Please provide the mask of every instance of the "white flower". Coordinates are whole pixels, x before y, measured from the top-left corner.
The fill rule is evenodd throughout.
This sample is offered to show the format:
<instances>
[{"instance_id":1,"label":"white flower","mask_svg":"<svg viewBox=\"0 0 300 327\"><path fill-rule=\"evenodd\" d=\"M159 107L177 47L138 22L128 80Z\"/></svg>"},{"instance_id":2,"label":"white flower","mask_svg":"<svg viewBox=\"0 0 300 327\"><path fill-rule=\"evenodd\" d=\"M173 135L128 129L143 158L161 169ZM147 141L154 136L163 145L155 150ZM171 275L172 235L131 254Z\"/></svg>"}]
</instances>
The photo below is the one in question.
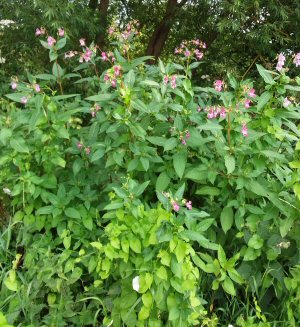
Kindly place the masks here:
<instances>
[{"instance_id":1,"label":"white flower","mask_svg":"<svg viewBox=\"0 0 300 327\"><path fill-rule=\"evenodd\" d=\"M7 61L6 60L4 57L0 57L0 63L3 64Z\"/></svg>"},{"instance_id":2,"label":"white flower","mask_svg":"<svg viewBox=\"0 0 300 327\"><path fill-rule=\"evenodd\" d=\"M3 188L3 192L8 195L11 195L12 193L10 189L8 188Z\"/></svg>"},{"instance_id":3,"label":"white flower","mask_svg":"<svg viewBox=\"0 0 300 327\"><path fill-rule=\"evenodd\" d=\"M141 277L137 276L133 278L132 282L132 286L134 290L138 292L140 288L140 278Z\"/></svg>"},{"instance_id":4,"label":"white flower","mask_svg":"<svg viewBox=\"0 0 300 327\"><path fill-rule=\"evenodd\" d=\"M290 102L288 98L285 98L283 102L283 107L287 108L291 103L291 100Z\"/></svg>"},{"instance_id":5,"label":"white flower","mask_svg":"<svg viewBox=\"0 0 300 327\"><path fill-rule=\"evenodd\" d=\"M229 324L228 327L235 327L233 325Z\"/></svg>"}]
</instances>

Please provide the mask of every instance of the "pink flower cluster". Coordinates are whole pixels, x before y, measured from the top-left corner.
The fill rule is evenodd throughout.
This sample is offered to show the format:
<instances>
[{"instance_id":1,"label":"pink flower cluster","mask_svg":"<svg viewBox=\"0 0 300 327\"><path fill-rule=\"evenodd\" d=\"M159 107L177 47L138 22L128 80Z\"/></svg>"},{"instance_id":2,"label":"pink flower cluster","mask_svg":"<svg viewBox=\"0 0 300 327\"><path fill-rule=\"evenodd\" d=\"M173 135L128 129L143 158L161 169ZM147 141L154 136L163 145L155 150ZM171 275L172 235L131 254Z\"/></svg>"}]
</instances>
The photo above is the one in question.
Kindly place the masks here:
<instances>
[{"instance_id":1,"label":"pink flower cluster","mask_svg":"<svg viewBox=\"0 0 300 327\"><path fill-rule=\"evenodd\" d=\"M91 151L90 147L84 147L84 145L80 142L77 143L77 148L80 150L84 149L85 153L88 155L89 155Z\"/></svg>"},{"instance_id":2,"label":"pink flower cluster","mask_svg":"<svg viewBox=\"0 0 300 327\"><path fill-rule=\"evenodd\" d=\"M190 137L190 133L187 129L183 134L181 131L180 135L181 143L184 145L186 145L186 139L187 141Z\"/></svg>"},{"instance_id":3,"label":"pink flower cluster","mask_svg":"<svg viewBox=\"0 0 300 327\"><path fill-rule=\"evenodd\" d=\"M51 36L48 36L47 40L47 44L51 47L56 43L56 39Z\"/></svg>"},{"instance_id":4,"label":"pink flower cluster","mask_svg":"<svg viewBox=\"0 0 300 327\"><path fill-rule=\"evenodd\" d=\"M216 91L221 92L222 90L222 86L223 88L224 82L221 80L216 80L214 83L214 87Z\"/></svg>"},{"instance_id":5,"label":"pink flower cluster","mask_svg":"<svg viewBox=\"0 0 300 327\"><path fill-rule=\"evenodd\" d=\"M175 75L173 75L170 77L166 75L165 75L163 79L164 84L167 85L169 82L170 80L171 88L174 89L177 87L176 80L177 80L177 76Z\"/></svg>"},{"instance_id":6,"label":"pink flower cluster","mask_svg":"<svg viewBox=\"0 0 300 327\"><path fill-rule=\"evenodd\" d=\"M95 114L102 108L97 104L95 104L91 109L91 114L93 118L97 115Z\"/></svg>"},{"instance_id":7,"label":"pink flower cluster","mask_svg":"<svg viewBox=\"0 0 300 327\"><path fill-rule=\"evenodd\" d=\"M79 62L82 63L85 61L85 62L89 62L91 59L93 52L90 48L86 47L84 50L84 52L80 55Z\"/></svg>"},{"instance_id":8,"label":"pink flower cluster","mask_svg":"<svg viewBox=\"0 0 300 327\"><path fill-rule=\"evenodd\" d=\"M245 122L242 124L242 127L241 132L244 137L247 137L248 135L248 129Z\"/></svg>"},{"instance_id":9,"label":"pink flower cluster","mask_svg":"<svg viewBox=\"0 0 300 327\"><path fill-rule=\"evenodd\" d=\"M300 66L300 52L296 54L295 55L293 62L296 66L296 67Z\"/></svg>"},{"instance_id":10,"label":"pink flower cluster","mask_svg":"<svg viewBox=\"0 0 300 327\"><path fill-rule=\"evenodd\" d=\"M126 24L123 30L121 30L115 25L109 27L108 32L108 33L112 38L117 39L121 42L124 43L126 43L130 36L134 35L135 36L139 35L140 34L139 30L140 24L138 20L132 20L127 24ZM124 50L125 50L126 53L127 48L127 46Z\"/></svg>"},{"instance_id":11,"label":"pink flower cluster","mask_svg":"<svg viewBox=\"0 0 300 327\"><path fill-rule=\"evenodd\" d=\"M101 59L104 61L108 61L115 62L116 60L113 53L111 52L105 53L107 52L101 52Z\"/></svg>"},{"instance_id":12,"label":"pink flower cluster","mask_svg":"<svg viewBox=\"0 0 300 327\"><path fill-rule=\"evenodd\" d=\"M78 54L78 52L76 51L69 51L65 53L65 58L68 59L66 58L71 58Z\"/></svg>"},{"instance_id":13,"label":"pink flower cluster","mask_svg":"<svg viewBox=\"0 0 300 327\"><path fill-rule=\"evenodd\" d=\"M206 49L206 44L198 39L194 39L196 40L191 40L189 41L185 40L181 43L179 48L175 48L175 54L183 54L185 58L190 58L194 57L199 60L203 58L204 55L202 51L204 49Z\"/></svg>"},{"instance_id":14,"label":"pink flower cluster","mask_svg":"<svg viewBox=\"0 0 300 327\"><path fill-rule=\"evenodd\" d=\"M287 108L288 106L292 104L292 102L286 97L283 102L283 107Z\"/></svg>"},{"instance_id":15,"label":"pink flower cluster","mask_svg":"<svg viewBox=\"0 0 300 327\"><path fill-rule=\"evenodd\" d=\"M65 33L64 29L63 28L59 28L58 30L58 34L60 37L64 37Z\"/></svg>"},{"instance_id":16,"label":"pink flower cluster","mask_svg":"<svg viewBox=\"0 0 300 327\"><path fill-rule=\"evenodd\" d=\"M203 110L207 112L207 118L210 119L221 117L219 118L225 118L226 116L226 109L223 107L215 106L210 107L206 108Z\"/></svg>"},{"instance_id":17,"label":"pink flower cluster","mask_svg":"<svg viewBox=\"0 0 300 327\"><path fill-rule=\"evenodd\" d=\"M43 27L39 27L41 28L36 28L36 30L35 35L38 36L46 34L46 29Z\"/></svg>"},{"instance_id":18,"label":"pink flower cluster","mask_svg":"<svg viewBox=\"0 0 300 327\"><path fill-rule=\"evenodd\" d=\"M170 194L166 192L162 192L163 195L168 199L169 199L170 203L172 206L172 207L175 212L179 212L180 208L180 205L177 200L173 199L173 198ZM188 210L192 210L192 201L184 199L182 199L182 203Z\"/></svg>"},{"instance_id":19,"label":"pink flower cluster","mask_svg":"<svg viewBox=\"0 0 300 327\"><path fill-rule=\"evenodd\" d=\"M278 61L276 67L276 71L277 69L280 73L285 63L286 58L285 57L281 52L278 57Z\"/></svg>"},{"instance_id":20,"label":"pink flower cluster","mask_svg":"<svg viewBox=\"0 0 300 327\"><path fill-rule=\"evenodd\" d=\"M104 76L104 81L106 82L110 82L112 87L116 87L117 83L117 78L121 76L121 71L122 67L119 65L115 65L117 66L114 66L109 70L108 71Z\"/></svg>"}]
</instances>

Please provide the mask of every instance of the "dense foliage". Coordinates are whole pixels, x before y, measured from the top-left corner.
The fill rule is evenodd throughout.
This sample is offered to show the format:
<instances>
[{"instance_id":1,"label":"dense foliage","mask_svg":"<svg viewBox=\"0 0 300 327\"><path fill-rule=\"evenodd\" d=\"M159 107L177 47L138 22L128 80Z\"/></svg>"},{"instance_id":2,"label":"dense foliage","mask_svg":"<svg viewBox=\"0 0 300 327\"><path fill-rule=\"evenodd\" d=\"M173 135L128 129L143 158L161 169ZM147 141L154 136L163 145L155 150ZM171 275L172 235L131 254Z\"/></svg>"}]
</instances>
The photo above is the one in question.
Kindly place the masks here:
<instances>
[{"instance_id":1,"label":"dense foliage","mask_svg":"<svg viewBox=\"0 0 300 327\"><path fill-rule=\"evenodd\" d=\"M148 57L134 58L137 30L134 24L128 24L126 32L110 31L114 42L111 51L104 52L92 44L87 46L82 38L79 50L65 52L67 38L63 29L59 29L55 36L40 28L36 32L49 55L51 66L46 72L27 75L27 80L12 79L10 87L14 90L1 99L0 128L0 152L1 218L4 226L0 241L1 275L0 310L0 325L41 326L217 326L232 324L239 326L298 326L300 322L299 302L300 282L299 250L300 246L300 220L299 103L300 79L295 76L289 77L284 54L279 57L276 72L257 65L261 81L237 80L230 74L223 80L217 80L209 87L192 84L192 71L200 72L207 45L198 40L185 41L177 51L176 63L159 61L157 65L147 65ZM290 67L297 68L300 59L298 55L290 58Z\"/></svg>"}]
</instances>

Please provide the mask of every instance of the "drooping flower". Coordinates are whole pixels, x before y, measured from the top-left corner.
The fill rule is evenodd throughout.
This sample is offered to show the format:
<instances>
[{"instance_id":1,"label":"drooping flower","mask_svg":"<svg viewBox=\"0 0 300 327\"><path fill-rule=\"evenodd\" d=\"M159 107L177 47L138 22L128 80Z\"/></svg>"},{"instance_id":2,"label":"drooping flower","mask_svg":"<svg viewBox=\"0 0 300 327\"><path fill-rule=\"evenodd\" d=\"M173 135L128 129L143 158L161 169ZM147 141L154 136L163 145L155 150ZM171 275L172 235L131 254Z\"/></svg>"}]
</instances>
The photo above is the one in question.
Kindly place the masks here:
<instances>
[{"instance_id":1,"label":"drooping flower","mask_svg":"<svg viewBox=\"0 0 300 327\"><path fill-rule=\"evenodd\" d=\"M106 74L104 76L104 81L109 81L109 76L110 75Z\"/></svg>"},{"instance_id":2,"label":"drooping flower","mask_svg":"<svg viewBox=\"0 0 300 327\"><path fill-rule=\"evenodd\" d=\"M192 210L192 202L191 201L187 201L185 204L188 210Z\"/></svg>"},{"instance_id":3,"label":"drooping flower","mask_svg":"<svg viewBox=\"0 0 300 327\"><path fill-rule=\"evenodd\" d=\"M163 79L164 84L167 85L169 81L169 78L166 74Z\"/></svg>"},{"instance_id":4,"label":"drooping flower","mask_svg":"<svg viewBox=\"0 0 300 327\"><path fill-rule=\"evenodd\" d=\"M70 51L65 53L65 58L70 58L74 57L77 53L76 51Z\"/></svg>"},{"instance_id":5,"label":"drooping flower","mask_svg":"<svg viewBox=\"0 0 300 327\"><path fill-rule=\"evenodd\" d=\"M65 32L63 28L59 28L58 31L58 35L61 37L63 37L65 33Z\"/></svg>"},{"instance_id":6,"label":"drooping flower","mask_svg":"<svg viewBox=\"0 0 300 327\"><path fill-rule=\"evenodd\" d=\"M278 61L276 67L276 71L277 69L280 73L285 63L285 59L286 59L284 55L281 52L278 57Z\"/></svg>"},{"instance_id":7,"label":"drooping flower","mask_svg":"<svg viewBox=\"0 0 300 327\"><path fill-rule=\"evenodd\" d=\"M134 291L139 292L140 286L140 278L141 277L137 276L133 278L132 282L132 286L133 290L136 290Z\"/></svg>"},{"instance_id":8,"label":"drooping flower","mask_svg":"<svg viewBox=\"0 0 300 327\"><path fill-rule=\"evenodd\" d=\"M186 136L185 134L187 140L188 139L190 138L190 132L188 131L186 131Z\"/></svg>"},{"instance_id":9,"label":"drooping flower","mask_svg":"<svg viewBox=\"0 0 300 327\"><path fill-rule=\"evenodd\" d=\"M115 75L115 76L119 76L120 74L121 66L118 65L113 67Z\"/></svg>"},{"instance_id":10,"label":"drooping flower","mask_svg":"<svg viewBox=\"0 0 300 327\"><path fill-rule=\"evenodd\" d=\"M250 106L251 100L247 99L246 98L244 105L246 109L250 108Z\"/></svg>"},{"instance_id":11,"label":"drooping flower","mask_svg":"<svg viewBox=\"0 0 300 327\"><path fill-rule=\"evenodd\" d=\"M174 201L172 204L174 211L178 212L180 209L180 207L178 203Z\"/></svg>"},{"instance_id":12,"label":"drooping flower","mask_svg":"<svg viewBox=\"0 0 300 327\"><path fill-rule=\"evenodd\" d=\"M250 97L255 98L256 97L255 90L254 88L253 88L249 90L248 95Z\"/></svg>"},{"instance_id":13,"label":"drooping flower","mask_svg":"<svg viewBox=\"0 0 300 327\"><path fill-rule=\"evenodd\" d=\"M25 96L24 95L21 99L21 103L24 104L26 104L28 101L27 97Z\"/></svg>"},{"instance_id":14,"label":"drooping flower","mask_svg":"<svg viewBox=\"0 0 300 327\"><path fill-rule=\"evenodd\" d=\"M36 28L35 36L36 35L37 36L44 35L46 32L45 28L41 27L40 28Z\"/></svg>"},{"instance_id":15,"label":"drooping flower","mask_svg":"<svg viewBox=\"0 0 300 327\"><path fill-rule=\"evenodd\" d=\"M34 87L34 88L36 92L40 92L41 88L40 90L40 85L39 84L35 84Z\"/></svg>"},{"instance_id":16,"label":"drooping flower","mask_svg":"<svg viewBox=\"0 0 300 327\"><path fill-rule=\"evenodd\" d=\"M85 46L86 44L85 45L85 40L86 39L82 38L79 40L80 46Z\"/></svg>"},{"instance_id":17,"label":"drooping flower","mask_svg":"<svg viewBox=\"0 0 300 327\"><path fill-rule=\"evenodd\" d=\"M226 111L224 107L222 107L220 112L220 116L221 118L225 118L226 116Z\"/></svg>"},{"instance_id":18,"label":"drooping flower","mask_svg":"<svg viewBox=\"0 0 300 327\"><path fill-rule=\"evenodd\" d=\"M56 39L51 36L48 36L47 41L48 45L51 47L56 43Z\"/></svg>"},{"instance_id":19,"label":"drooping flower","mask_svg":"<svg viewBox=\"0 0 300 327\"><path fill-rule=\"evenodd\" d=\"M296 54L294 58L293 62L296 66L296 67L300 66L300 52Z\"/></svg>"},{"instance_id":20,"label":"drooping flower","mask_svg":"<svg viewBox=\"0 0 300 327\"><path fill-rule=\"evenodd\" d=\"M3 192L8 195L11 196L12 195L12 191L8 188L3 188Z\"/></svg>"},{"instance_id":21,"label":"drooping flower","mask_svg":"<svg viewBox=\"0 0 300 327\"><path fill-rule=\"evenodd\" d=\"M243 122L241 132L244 137L247 137L248 135L248 129L245 122L244 124Z\"/></svg>"},{"instance_id":22,"label":"drooping flower","mask_svg":"<svg viewBox=\"0 0 300 327\"><path fill-rule=\"evenodd\" d=\"M184 139L182 139L181 143L184 145L186 145L186 140Z\"/></svg>"},{"instance_id":23,"label":"drooping flower","mask_svg":"<svg viewBox=\"0 0 300 327\"><path fill-rule=\"evenodd\" d=\"M109 35L112 35L114 32L115 31L113 27L109 27L108 31Z\"/></svg>"},{"instance_id":24,"label":"drooping flower","mask_svg":"<svg viewBox=\"0 0 300 327\"><path fill-rule=\"evenodd\" d=\"M283 102L283 107L287 108L290 104L291 106L291 101L286 97Z\"/></svg>"},{"instance_id":25,"label":"drooping flower","mask_svg":"<svg viewBox=\"0 0 300 327\"><path fill-rule=\"evenodd\" d=\"M115 79L114 78L111 82L111 86L114 87L116 87L117 83L117 80Z\"/></svg>"},{"instance_id":26,"label":"drooping flower","mask_svg":"<svg viewBox=\"0 0 300 327\"><path fill-rule=\"evenodd\" d=\"M214 83L214 87L216 91L221 92L222 90L222 86L223 88L224 82L221 80L216 80Z\"/></svg>"},{"instance_id":27,"label":"drooping flower","mask_svg":"<svg viewBox=\"0 0 300 327\"><path fill-rule=\"evenodd\" d=\"M184 55L187 57L189 57L191 53L189 52L191 51L188 50L184 51Z\"/></svg>"},{"instance_id":28,"label":"drooping flower","mask_svg":"<svg viewBox=\"0 0 300 327\"><path fill-rule=\"evenodd\" d=\"M177 76L176 75L172 75L171 78L171 86L174 90L175 89L177 85L176 86L176 82Z\"/></svg>"},{"instance_id":29,"label":"drooping flower","mask_svg":"<svg viewBox=\"0 0 300 327\"><path fill-rule=\"evenodd\" d=\"M79 142L77 143L77 147L80 151L82 149L83 145L82 143Z\"/></svg>"},{"instance_id":30,"label":"drooping flower","mask_svg":"<svg viewBox=\"0 0 300 327\"><path fill-rule=\"evenodd\" d=\"M14 91L16 89L18 85L17 84L17 83L13 81L11 84L11 87Z\"/></svg>"},{"instance_id":31,"label":"drooping flower","mask_svg":"<svg viewBox=\"0 0 300 327\"><path fill-rule=\"evenodd\" d=\"M106 52L102 52L101 55L101 57L103 61L107 61L108 59Z\"/></svg>"},{"instance_id":32,"label":"drooping flower","mask_svg":"<svg viewBox=\"0 0 300 327\"><path fill-rule=\"evenodd\" d=\"M86 147L85 149L85 153L88 155L89 155L91 151L90 147Z\"/></svg>"},{"instance_id":33,"label":"drooping flower","mask_svg":"<svg viewBox=\"0 0 300 327\"><path fill-rule=\"evenodd\" d=\"M82 56L83 60L86 62L90 61L91 59L92 54L93 52L88 48L86 48Z\"/></svg>"}]
</instances>

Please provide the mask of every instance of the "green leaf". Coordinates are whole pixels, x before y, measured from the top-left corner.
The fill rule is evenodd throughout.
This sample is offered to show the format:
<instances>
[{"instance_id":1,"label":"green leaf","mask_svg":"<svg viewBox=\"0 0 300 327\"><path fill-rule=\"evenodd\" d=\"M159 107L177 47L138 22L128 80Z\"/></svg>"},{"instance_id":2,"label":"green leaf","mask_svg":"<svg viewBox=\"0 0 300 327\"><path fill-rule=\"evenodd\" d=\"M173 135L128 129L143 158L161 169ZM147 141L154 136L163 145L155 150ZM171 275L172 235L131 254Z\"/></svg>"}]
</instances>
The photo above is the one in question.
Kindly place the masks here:
<instances>
[{"instance_id":1,"label":"green leaf","mask_svg":"<svg viewBox=\"0 0 300 327\"><path fill-rule=\"evenodd\" d=\"M147 306L142 306L142 307L138 314L138 320L140 321L145 320L149 317L150 313L150 308L146 307Z\"/></svg>"},{"instance_id":2,"label":"green leaf","mask_svg":"<svg viewBox=\"0 0 300 327\"><path fill-rule=\"evenodd\" d=\"M105 147L103 147L95 151L92 155L90 159L92 163L93 162L96 161L103 157L105 153Z\"/></svg>"},{"instance_id":3,"label":"green leaf","mask_svg":"<svg viewBox=\"0 0 300 327\"><path fill-rule=\"evenodd\" d=\"M219 245L218 250L218 260L220 264L223 268L226 266L227 262L226 255L222 247L220 246L222 245Z\"/></svg>"},{"instance_id":4,"label":"green leaf","mask_svg":"<svg viewBox=\"0 0 300 327\"><path fill-rule=\"evenodd\" d=\"M59 39L55 46L56 49L59 50L63 48L66 44L66 37Z\"/></svg>"},{"instance_id":5,"label":"green leaf","mask_svg":"<svg viewBox=\"0 0 300 327\"><path fill-rule=\"evenodd\" d=\"M29 153L29 149L24 140L20 138L15 138L10 140L10 146L15 150L18 152L23 153Z\"/></svg>"},{"instance_id":6,"label":"green leaf","mask_svg":"<svg viewBox=\"0 0 300 327\"><path fill-rule=\"evenodd\" d=\"M183 261L186 256L186 253L187 247L185 242L179 240L174 252L176 256L178 263L184 262Z\"/></svg>"},{"instance_id":7,"label":"green leaf","mask_svg":"<svg viewBox=\"0 0 300 327\"><path fill-rule=\"evenodd\" d=\"M82 220L83 224L88 230L92 231L93 227L93 221L91 216L87 215L85 216L84 216Z\"/></svg>"},{"instance_id":8,"label":"green leaf","mask_svg":"<svg viewBox=\"0 0 300 327\"><path fill-rule=\"evenodd\" d=\"M248 246L256 250L260 249L263 245L264 241L258 234L253 235L251 238L250 238L248 242Z\"/></svg>"},{"instance_id":9,"label":"green leaf","mask_svg":"<svg viewBox=\"0 0 300 327\"><path fill-rule=\"evenodd\" d=\"M140 82L141 85L145 85L153 87L158 87L156 88L160 87L160 84L152 80L144 80Z\"/></svg>"},{"instance_id":10,"label":"green leaf","mask_svg":"<svg viewBox=\"0 0 300 327\"><path fill-rule=\"evenodd\" d=\"M196 191L196 194L201 195L207 195L216 196L220 194L220 189L216 188L217 187L204 186L202 187Z\"/></svg>"},{"instance_id":11,"label":"green leaf","mask_svg":"<svg viewBox=\"0 0 300 327\"><path fill-rule=\"evenodd\" d=\"M225 278L225 279L222 284L222 288L223 288L225 292L233 296L237 295L236 294L236 293L233 282L231 280L227 275Z\"/></svg>"},{"instance_id":12,"label":"green leaf","mask_svg":"<svg viewBox=\"0 0 300 327\"><path fill-rule=\"evenodd\" d=\"M230 155L226 155L224 159L225 159L225 164L227 171L228 174L230 174L234 171L235 167L235 160L234 156Z\"/></svg>"},{"instance_id":13,"label":"green leaf","mask_svg":"<svg viewBox=\"0 0 300 327\"><path fill-rule=\"evenodd\" d=\"M256 64L257 70L258 68L259 73L267 84L274 84L275 82L273 78L271 73L262 66L258 64Z\"/></svg>"},{"instance_id":14,"label":"green leaf","mask_svg":"<svg viewBox=\"0 0 300 327\"><path fill-rule=\"evenodd\" d=\"M81 218L80 214L78 210L74 208L68 208L64 211L66 215L66 216L72 218L76 219L80 219Z\"/></svg>"},{"instance_id":15,"label":"green leaf","mask_svg":"<svg viewBox=\"0 0 300 327\"><path fill-rule=\"evenodd\" d=\"M180 315L180 310L179 312L178 306L173 306L169 311L169 315L168 320L172 321L178 319Z\"/></svg>"},{"instance_id":16,"label":"green leaf","mask_svg":"<svg viewBox=\"0 0 300 327\"><path fill-rule=\"evenodd\" d=\"M36 215L40 215L51 214L53 211L54 207L52 206L45 206L40 208L36 211Z\"/></svg>"},{"instance_id":17,"label":"green leaf","mask_svg":"<svg viewBox=\"0 0 300 327\"><path fill-rule=\"evenodd\" d=\"M163 191L167 188L169 184L171 179L170 178L166 172L164 170L158 177L156 183L156 191L160 191L159 192Z\"/></svg>"},{"instance_id":18,"label":"green leaf","mask_svg":"<svg viewBox=\"0 0 300 327\"><path fill-rule=\"evenodd\" d=\"M271 98L272 96L273 95L269 92L267 91L263 93L259 98L257 105L257 109L259 110L263 108Z\"/></svg>"},{"instance_id":19,"label":"green leaf","mask_svg":"<svg viewBox=\"0 0 300 327\"><path fill-rule=\"evenodd\" d=\"M59 64L55 62L52 67L52 74L58 79L60 79L64 74L64 72L62 68Z\"/></svg>"},{"instance_id":20,"label":"green leaf","mask_svg":"<svg viewBox=\"0 0 300 327\"><path fill-rule=\"evenodd\" d=\"M164 280L168 280L168 276L166 268L163 266L161 266L157 269L156 274L160 279Z\"/></svg>"},{"instance_id":21,"label":"green leaf","mask_svg":"<svg viewBox=\"0 0 300 327\"><path fill-rule=\"evenodd\" d=\"M150 308L152 305L153 301L152 294L149 292L145 293L142 296L142 301L145 307ZM163 267L162 267L162 268L166 269Z\"/></svg>"},{"instance_id":22,"label":"green leaf","mask_svg":"<svg viewBox=\"0 0 300 327\"><path fill-rule=\"evenodd\" d=\"M176 172L180 179L181 179L184 173L187 159L187 153L185 152L179 152L181 153L174 154L173 158L173 162L174 168Z\"/></svg>"},{"instance_id":23,"label":"green leaf","mask_svg":"<svg viewBox=\"0 0 300 327\"><path fill-rule=\"evenodd\" d=\"M56 157L51 158L51 162L54 164L63 168L65 168L66 164L66 161L62 158L58 156Z\"/></svg>"},{"instance_id":24,"label":"green leaf","mask_svg":"<svg viewBox=\"0 0 300 327\"><path fill-rule=\"evenodd\" d=\"M132 69L125 75L124 80L124 84L128 87L132 88L134 86L135 78L135 74L133 69Z\"/></svg>"},{"instance_id":25,"label":"green leaf","mask_svg":"<svg viewBox=\"0 0 300 327\"><path fill-rule=\"evenodd\" d=\"M129 245L132 250L136 253L141 253L141 243L139 239L134 237L130 237L129 240Z\"/></svg>"},{"instance_id":26,"label":"green leaf","mask_svg":"<svg viewBox=\"0 0 300 327\"><path fill-rule=\"evenodd\" d=\"M111 94L97 94L99 95L94 95L87 98L86 99L86 100L100 102L107 102L113 99L113 95Z\"/></svg>"},{"instance_id":27,"label":"green leaf","mask_svg":"<svg viewBox=\"0 0 300 327\"><path fill-rule=\"evenodd\" d=\"M170 138L166 141L165 139L164 142L164 151L168 151L173 149L177 146L178 142L176 138Z\"/></svg>"},{"instance_id":28,"label":"green leaf","mask_svg":"<svg viewBox=\"0 0 300 327\"><path fill-rule=\"evenodd\" d=\"M222 211L220 217L221 225L224 232L226 234L228 230L232 227L233 223L233 211L231 207L225 207Z\"/></svg>"}]
</instances>

